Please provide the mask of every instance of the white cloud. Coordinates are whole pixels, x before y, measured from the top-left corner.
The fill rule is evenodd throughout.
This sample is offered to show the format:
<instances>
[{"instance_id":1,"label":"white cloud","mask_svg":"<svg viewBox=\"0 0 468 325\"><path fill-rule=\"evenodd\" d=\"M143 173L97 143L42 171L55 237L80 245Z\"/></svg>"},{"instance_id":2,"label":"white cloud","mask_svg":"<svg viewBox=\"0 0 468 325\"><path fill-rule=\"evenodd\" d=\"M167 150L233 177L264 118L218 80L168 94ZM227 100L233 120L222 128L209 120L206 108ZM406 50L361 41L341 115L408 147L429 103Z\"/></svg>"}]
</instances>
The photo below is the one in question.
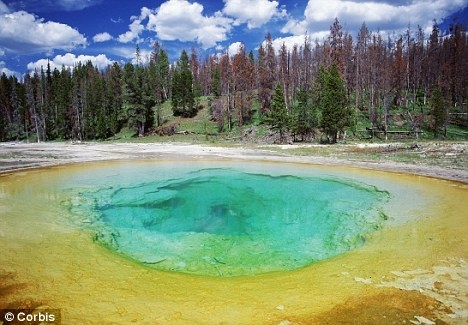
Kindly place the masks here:
<instances>
[{"instance_id":1,"label":"white cloud","mask_svg":"<svg viewBox=\"0 0 468 325\"><path fill-rule=\"evenodd\" d=\"M95 67L96 66L100 69L105 69L109 65L113 64L114 61L108 59L105 54L100 54L96 56L85 55L81 55L77 56L71 53L67 53L64 55L56 55L52 60L45 59L41 59L34 62L30 62L27 66L28 70L32 71L35 69L41 69L41 67L46 68L49 62L52 70L56 68L60 70L64 66L71 69L79 62L86 63L89 61L91 61Z\"/></svg>"},{"instance_id":2,"label":"white cloud","mask_svg":"<svg viewBox=\"0 0 468 325\"><path fill-rule=\"evenodd\" d=\"M135 57L136 55L136 49L135 47L121 46L117 46L109 49L109 51L113 53L113 54L127 59L131 59Z\"/></svg>"},{"instance_id":3,"label":"white cloud","mask_svg":"<svg viewBox=\"0 0 468 325\"><path fill-rule=\"evenodd\" d=\"M131 61L133 64L137 64L136 55L136 48L134 47L116 47L118 48L113 48L113 53ZM149 64L151 57L152 50L141 49L140 47L140 63L144 65Z\"/></svg>"},{"instance_id":4,"label":"white cloud","mask_svg":"<svg viewBox=\"0 0 468 325\"><path fill-rule=\"evenodd\" d=\"M4 1L0 1L0 14L9 13L10 11L8 7L2 2Z\"/></svg>"},{"instance_id":5,"label":"white cloud","mask_svg":"<svg viewBox=\"0 0 468 325\"><path fill-rule=\"evenodd\" d=\"M113 47L109 49L114 55L127 59L123 62L127 62L130 59L133 64L136 64L136 48L131 46L116 46L118 47ZM151 50L141 49L140 47L140 62L144 65L149 63L151 56Z\"/></svg>"},{"instance_id":6,"label":"white cloud","mask_svg":"<svg viewBox=\"0 0 468 325\"><path fill-rule=\"evenodd\" d=\"M272 40L272 44L274 49L277 54L283 45L284 44L288 50L288 51L292 51L295 45L299 48L305 45L306 38L312 47L316 46L315 45L315 40L322 44L324 39L328 38L329 34L329 31L320 31L320 32L298 35L284 37L280 37ZM265 47L265 40L263 44Z\"/></svg>"},{"instance_id":7,"label":"white cloud","mask_svg":"<svg viewBox=\"0 0 468 325\"><path fill-rule=\"evenodd\" d=\"M224 0L225 6L222 12L225 14L235 18L235 25L246 23L248 28L251 29L260 27L271 20L276 15L280 14L277 8L279 4L277 1L261 0Z\"/></svg>"},{"instance_id":8,"label":"white cloud","mask_svg":"<svg viewBox=\"0 0 468 325\"><path fill-rule=\"evenodd\" d=\"M156 14L150 14L147 28L156 32L159 39L164 40L197 41L205 48L215 47L218 42L226 40L231 29L232 19L223 16L221 12L217 12L212 16L203 16L204 6L196 2L191 3L186 0L170 0L163 3L157 10Z\"/></svg>"},{"instance_id":9,"label":"white cloud","mask_svg":"<svg viewBox=\"0 0 468 325\"><path fill-rule=\"evenodd\" d=\"M227 50L229 56L232 57L238 53L240 48L243 43L241 42L236 42L231 44L230 44Z\"/></svg>"},{"instance_id":10,"label":"white cloud","mask_svg":"<svg viewBox=\"0 0 468 325\"><path fill-rule=\"evenodd\" d=\"M403 19L409 20L411 18L407 15L410 10L410 6L397 6L393 4L372 2L368 1L360 2L361 1L338 0L310 0L305 11L305 15L307 20L315 22L323 22L330 23L337 17L348 22L353 22L357 23L365 21L368 23L379 21L379 22Z\"/></svg>"},{"instance_id":11,"label":"white cloud","mask_svg":"<svg viewBox=\"0 0 468 325\"><path fill-rule=\"evenodd\" d=\"M0 74L1 76L4 72L6 76L16 76L18 78L20 77L20 73L17 72L9 69L6 67L6 63L4 61L0 61Z\"/></svg>"},{"instance_id":12,"label":"white cloud","mask_svg":"<svg viewBox=\"0 0 468 325\"><path fill-rule=\"evenodd\" d=\"M141 10L140 16L133 16L130 18L132 22L129 26L129 31L120 35L119 34L118 40L119 42L124 43L128 43L133 41L134 40L138 39L141 34L145 29L144 24L143 26L142 21L149 17L148 16L152 15L152 11L149 9L145 7L144 6Z\"/></svg>"},{"instance_id":13,"label":"white cloud","mask_svg":"<svg viewBox=\"0 0 468 325\"><path fill-rule=\"evenodd\" d=\"M132 41L138 38L141 33L144 29L144 26L141 25L140 21L134 21L133 23L129 25L130 30L123 34L119 35L118 40L119 42L123 43L127 43Z\"/></svg>"},{"instance_id":14,"label":"white cloud","mask_svg":"<svg viewBox=\"0 0 468 325\"><path fill-rule=\"evenodd\" d=\"M304 19L300 20L292 19L283 27L282 32L298 35L313 31L321 30L323 31L328 30L334 19L338 18L340 22L345 22L346 28L351 31L357 31L364 21L370 29L377 29L389 32L405 30L409 25L414 26L419 25L423 27L431 26L434 18L438 20L447 16L465 7L468 2L467 0L456 0L452 1L440 0L384 1L336 0L309 0L304 13Z\"/></svg>"},{"instance_id":15,"label":"white cloud","mask_svg":"<svg viewBox=\"0 0 468 325\"><path fill-rule=\"evenodd\" d=\"M93 40L95 43L104 42L108 41L113 39L113 38L109 33L105 32L97 34L93 37Z\"/></svg>"},{"instance_id":16,"label":"white cloud","mask_svg":"<svg viewBox=\"0 0 468 325\"><path fill-rule=\"evenodd\" d=\"M62 49L69 50L79 46L85 46L87 42L86 38L75 29L65 24L50 21L46 22L42 19L23 11L11 13L5 13L0 15L0 48L8 52L19 53L36 53L47 52L56 49Z\"/></svg>"}]
</instances>

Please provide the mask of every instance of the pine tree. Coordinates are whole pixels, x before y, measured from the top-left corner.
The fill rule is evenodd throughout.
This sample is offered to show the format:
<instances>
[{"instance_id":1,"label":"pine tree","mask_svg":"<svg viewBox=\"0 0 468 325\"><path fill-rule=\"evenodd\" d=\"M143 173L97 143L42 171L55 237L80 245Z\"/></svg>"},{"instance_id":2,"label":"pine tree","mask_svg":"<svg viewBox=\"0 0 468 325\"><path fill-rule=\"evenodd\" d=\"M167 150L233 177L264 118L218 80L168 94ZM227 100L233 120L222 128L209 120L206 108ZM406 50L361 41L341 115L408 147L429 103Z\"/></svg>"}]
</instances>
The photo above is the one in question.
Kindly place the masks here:
<instances>
[{"instance_id":1,"label":"pine tree","mask_svg":"<svg viewBox=\"0 0 468 325\"><path fill-rule=\"evenodd\" d=\"M69 139L71 136L71 130L67 116L69 107L71 106L71 92L72 90L71 73L69 70L64 67L62 67L61 71L54 69L52 81L52 87L54 91L54 96L52 100L53 109L55 113L54 115L55 123L55 131L58 138L65 139Z\"/></svg>"},{"instance_id":2,"label":"pine tree","mask_svg":"<svg viewBox=\"0 0 468 325\"><path fill-rule=\"evenodd\" d=\"M202 94L202 85L201 87L199 72L200 74L200 64L198 58L198 56L194 47L192 47L191 50L190 60L189 63L190 69L192 73L193 83L193 87L194 97L200 97Z\"/></svg>"},{"instance_id":3,"label":"pine tree","mask_svg":"<svg viewBox=\"0 0 468 325\"><path fill-rule=\"evenodd\" d=\"M163 102L167 100L169 96L169 81L170 77L169 75L170 65L168 56L165 50L161 49L159 53L158 57L156 61L156 65L158 72L161 84L161 102Z\"/></svg>"},{"instance_id":4,"label":"pine tree","mask_svg":"<svg viewBox=\"0 0 468 325\"><path fill-rule=\"evenodd\" d=\"M319 127L319 120L318 113L316 107L312 102L309 94L304 89L300 89L297 94L297 104L295 107L295 112L293 125L293 129L296 134L300 135L303 142L306 137L313 133L315 128Z\"/></svg>"},{"instance_id":5,"label":"pine tree","mask_svg":"<svg viewBox=\"0 0 468 325\"><path fill-rule=\"evenodd\" d=\"M136 129L138 136L143 136L148 128L152 126L152 108L154 105L154 101L151 97L151 89L149 86L148 75L143 67L138 65L134 67L131 63L127 63L124 67L123 105L127 116L129 126Z\"/></svg>"},{"instance_id":6,"label":"pine tree","mask_svg":"<svg viewBox=\"0 0 468 325\"><path fill-rule=\"evenodd\" d=\"M272 130L279 132L280 136L280 142L284 142L285 133L290 127L290 117L287 112L286 105L284 98L284 93L280 83L278 82L275 88L273 96L270 103L271 108L267 115L266 122Z\"/></svg>"},{"instance_id":7,"label":"pine tree","mask_svg":"<svg viewBox=\"0 0 468 325\"><path fill-rule=\"evenodd\" d=\"M156 122L159 127L162 123L162 104L166 99L167 101L168 91L169 65L169 61L166 52L163 50L158 42L156 42L153 47L153 50L151 54L151 58L148 68L147 66L149 89L149 98L154 101L155 105Z\"/></svg>"},{"instance_id":8,"label":"pine tree","mask_svg":"<svg viewBox=\"0 0 468 325\"><path fill-rule=\"evenodd\" d=\"M213 96L218 97L221 95L221 89L220 78L221 80L220 72L218 67L216 67L212 70L211 79L211 92Z\"/></svg>"},{"instance_id":9,"label":"pine tree","mask_svg":"<svg viewBox=\"0 0 468 325\"><path fill-rule=\"evenodd\" d=\"M336 143L338 134L338 132L343 131L347 127L352 125L353 119L353 115L352 111L348 106L344 83L337 66L334 63L330 68L320 67L316 87L316 102L321 111L321 120L320 125L324 133L326 133L332 143Z\"/></svg>"},{"instance_id":10,"label":"pine tree","mask_svg":"<svg viewBox=\"0 0 468 325\"><path fill-rule=\"evenodd\" d=\"M84 127L84 108L87 100L86 95L86 89L85 84L86 72L81 63L78 63L73 70L72 77L72 108L69 114L70 121L72 130L72 137L81 141L85 140Z\"/></svg>"},{"instance_id":11,"label":"pine tree","mask_svg":"<svg viewBox=\"0 0 468 325\"><path fill-rule=\"evenodd\" d=\"M0 79L0 140L2 141L9 140L9 129L11 125L10 110L10 95L11 91L10 86L7 75L3 72Z\"/></svg>"},{"instance_id":12,"label":"pine tree","mask_svg":"<svg viewBox=\"0 0 468 325\"><path fill-rule=\"evenodd\" d=\"M103 117L101 111L101 110L104 105L103 101L104 89L101 80L99 70L93 65L91 61L88 61L84 67L85 75L84 83L85 85L85 100L83 114L83 121L84 139L95 139L103 137L105 134Z\"/></svg>"},{"instance_id":13,"label":"pine tree","mask_svg":"<svg viewBox=\"0 0 468 325\"><path fill-rule=\"evenodd\" d=\"M123 80L122 70L119 64L115 63L112 66L108 67L106 75L107 80L106 83L106 102L105 100L107 119L107 125L110 137L114 135L120 131L124 123L125 115L122 111L123 101L122 94Z\"/></svg>"},{"instance_id":14,"label":"pine tree","mask_svg":"<svg viewBox=\"0 0 468 325\"><path fill-rule=\"evenodd\" d=\"M193 87L193 80L192 71L190 70L189 59L185 49L182 52L173 76L172 97L172 105L174 116L191 117L195 116L197 112L197 108L195 105L195 101Z\"/></svg>"}]
</instances>

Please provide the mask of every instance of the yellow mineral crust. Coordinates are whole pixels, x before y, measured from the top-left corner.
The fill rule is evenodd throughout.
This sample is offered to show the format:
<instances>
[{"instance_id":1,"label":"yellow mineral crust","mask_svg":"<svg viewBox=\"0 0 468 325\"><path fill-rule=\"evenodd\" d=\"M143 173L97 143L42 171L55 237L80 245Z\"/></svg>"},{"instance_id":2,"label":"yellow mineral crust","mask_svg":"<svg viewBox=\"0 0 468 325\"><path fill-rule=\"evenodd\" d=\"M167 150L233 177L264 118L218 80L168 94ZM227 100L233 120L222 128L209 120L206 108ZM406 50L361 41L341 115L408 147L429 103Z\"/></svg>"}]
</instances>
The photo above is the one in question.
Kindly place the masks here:
<instances>
[{"instance_id":1,"label":"yellow mineral crust","mask_svg":"<svg viewBox=\"0 0 468 325\"><path fill-rule=\"evenodd\" d=\"M453 324L462 324L467 321L468 301L467 237L468 229L467 201L468 188L466 184L418 176L398 174L398 182L406 185L409 196L415 187L429 199L426 205L410 212L407 222L401 220L372 234L364 246L328 260L292 271L226 278L202 276L158 271L120 256L93 242L90 234L61 222L60 208L56 210L57 214L45 214L40 209L41 196L28 193L26 184L64 175L74 168L89 168L85 165L28 171L0 176L0 308L61 308L62 324L361 324L375 324L447 322ZM365 177L395 178L397 174L346 168L340 170L361 174Z\"/></svg>"}]
</instances>

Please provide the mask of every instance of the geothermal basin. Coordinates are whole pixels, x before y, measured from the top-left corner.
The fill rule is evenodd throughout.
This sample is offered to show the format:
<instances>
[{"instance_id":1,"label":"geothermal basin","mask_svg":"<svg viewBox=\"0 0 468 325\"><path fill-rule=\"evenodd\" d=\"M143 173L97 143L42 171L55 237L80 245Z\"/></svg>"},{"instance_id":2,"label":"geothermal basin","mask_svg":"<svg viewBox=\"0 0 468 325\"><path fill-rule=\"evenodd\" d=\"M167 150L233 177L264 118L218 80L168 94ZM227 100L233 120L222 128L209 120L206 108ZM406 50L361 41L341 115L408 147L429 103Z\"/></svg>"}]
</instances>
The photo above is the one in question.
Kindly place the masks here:
<instances>
[{"instance_id":1,"label":"geothermal basin","mask_svg":"<svg viewBox=\"0 0 468 325\"><path fill-rule=\"evenodd\" d=\"M225 158L169 157L163 159L125 160L84 163L4 173L0 178L0 308L61 309L62 323L207 323L299 324L355 321L365 323L405 320L428 320L462 324L467 318L466 211L467 184L414 175L374 171L349 167L331 167L251 159Z\"/></svg>"}]
</instances>

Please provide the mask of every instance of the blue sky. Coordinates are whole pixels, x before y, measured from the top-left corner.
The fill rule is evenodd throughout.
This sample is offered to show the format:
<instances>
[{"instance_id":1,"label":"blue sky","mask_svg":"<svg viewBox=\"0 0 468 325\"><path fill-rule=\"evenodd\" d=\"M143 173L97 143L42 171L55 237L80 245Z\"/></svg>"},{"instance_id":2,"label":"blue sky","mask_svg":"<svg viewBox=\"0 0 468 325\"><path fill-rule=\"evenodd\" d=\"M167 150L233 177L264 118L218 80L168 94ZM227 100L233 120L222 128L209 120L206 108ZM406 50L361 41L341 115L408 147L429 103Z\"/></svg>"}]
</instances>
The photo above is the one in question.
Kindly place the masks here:
<instances>
[{"instance_id":1,"label":"blue sky","mask_svg":"<svg viewBox=\"0 0 468 325\"><path fill-rule=\"evenodd\" d=\"M229 52L234 54L240 42L244 43L247 49L255 51L268 32L272 34L276 47L284 42L288 46L303 42L305 34L314 40L321 40L328 35L333 19L337 17L345 30L354 36L365 20L369 30L400 34L409 28L416 30L419 24L429 36L434 18L445 28L453 21L453 16L466 25L468 21L468 0L304 0L300 1L268 0L229 0L217 1L169 0L165 1L145 0L0 0L0 72L19 75L46 65L49 58L52 67L71 66L77 62L91 60L101 68L113 62L126 62L134 60L136 43L140 46L143 59L148 57L153 43L158 40L168 52L171 60L177 59L182 49L190 50L193 45L200 54Z\"/></svg>"}]
</instances>

